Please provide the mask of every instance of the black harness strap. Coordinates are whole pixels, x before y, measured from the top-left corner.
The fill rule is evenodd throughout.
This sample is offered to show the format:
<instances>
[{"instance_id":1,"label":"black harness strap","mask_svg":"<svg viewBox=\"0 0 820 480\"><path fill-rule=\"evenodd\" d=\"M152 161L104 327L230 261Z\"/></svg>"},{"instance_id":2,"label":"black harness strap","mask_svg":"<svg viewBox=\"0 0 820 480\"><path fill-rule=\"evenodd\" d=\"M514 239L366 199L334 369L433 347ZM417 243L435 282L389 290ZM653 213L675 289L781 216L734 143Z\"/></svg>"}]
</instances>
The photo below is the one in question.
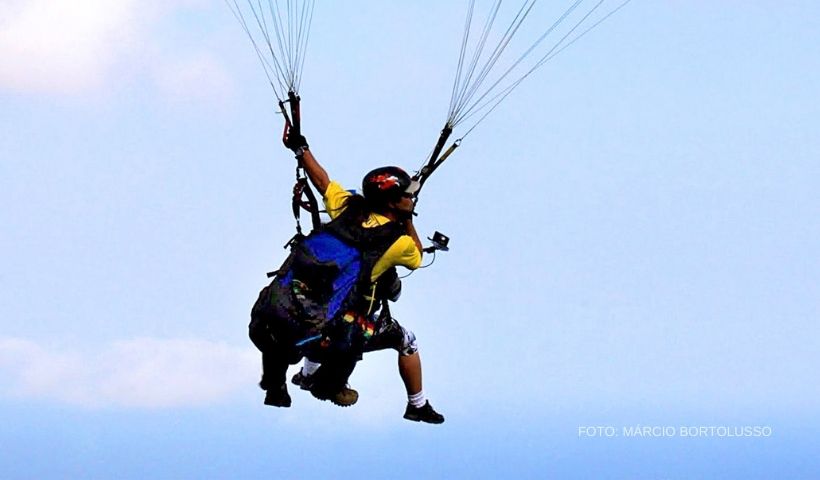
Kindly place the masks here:
<instances>
[{"instance_id":1,"label":"black harness strap","mask_svg":"<svg viewBox=\"0 0 820 480\"><path fill-rule=\"evenodd\" d=\"M311 213L312 230L318 229L321 225L320 213L316 196L314 192L308 183L307 178L301 165L301 159L296 157L300 164L297 166L296 175L296 182L294 188L292 200L292 209L296 223L297 235L303 235L300 219L301 210L304 209Z\"/></svg>"}]
</instances>

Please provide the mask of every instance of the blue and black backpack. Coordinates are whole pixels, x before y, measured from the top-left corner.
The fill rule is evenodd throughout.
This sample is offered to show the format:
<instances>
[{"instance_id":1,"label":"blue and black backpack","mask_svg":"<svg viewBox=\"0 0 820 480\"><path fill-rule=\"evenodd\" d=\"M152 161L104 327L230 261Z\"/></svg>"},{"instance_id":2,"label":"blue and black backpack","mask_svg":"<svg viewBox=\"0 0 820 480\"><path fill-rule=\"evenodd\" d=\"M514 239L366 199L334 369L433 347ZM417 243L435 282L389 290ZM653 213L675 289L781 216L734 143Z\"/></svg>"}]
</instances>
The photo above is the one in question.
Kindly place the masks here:
<instances>
[{"instance_id":1,"label":"blue and black backpack","mask_svg":"<svg viewBox=\"0 0 820 480\"><path fill-rule=\"evenodd\" d=\"M376 262L405 231L401 224L393 221L375 228L366 228L361 225L360 219L346 210L337 218L303 238L293 242L290 255L272 283L278 293L280 305L287 304L290 318L304 339L331 335L350 337L356 328L367 330L360 322L367 317L374 303L374 286L371 281L372 270ZM344 343L353 341L349 338Z\"/></svg>"}]
</instances>

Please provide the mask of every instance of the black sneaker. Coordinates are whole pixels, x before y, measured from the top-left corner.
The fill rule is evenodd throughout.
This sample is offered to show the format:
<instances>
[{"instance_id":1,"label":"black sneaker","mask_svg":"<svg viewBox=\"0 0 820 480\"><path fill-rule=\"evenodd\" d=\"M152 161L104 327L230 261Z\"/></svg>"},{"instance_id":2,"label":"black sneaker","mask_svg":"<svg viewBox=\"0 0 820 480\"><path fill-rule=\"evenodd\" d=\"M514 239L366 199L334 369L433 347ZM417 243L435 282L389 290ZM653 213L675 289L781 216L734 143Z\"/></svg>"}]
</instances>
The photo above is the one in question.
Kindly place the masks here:
<instances>
[{"instance_id":1,"label":"black sneaker","mask_svg":"<svg viewBox=\"0 0 820 480\"><path fill-rule=\"evenodd\" d=\"M288 393L286 384L282 384L281 387L267 390L264 403L266 405L285 408L290 407L292 403L291 398Z\"/></svg>"},{"instance_id":2,"label":"black sneaker","mask_svg":"<svg viewBox=\"0 0 820 480\"><path fill-rule=\"evenodd\" d=\"M420 407L415 407L408 403L404 416L404 418L412 421L429 423L434 424L441 424L445 420L443 416L435 411L427 400L424 406Z\"/></svg>"},{"instance_id":3,"label":"black sneaker","mask_svg":"<svg viewBox=\"0 0 820 480\"><path fill-rule=\"evenodd\" d=\"M292 377L291 382L293 384L300 387L303 390L309 391L313 384L313 379L309 376L303 375L301 370Z\"/></svg>"}]
</instances>

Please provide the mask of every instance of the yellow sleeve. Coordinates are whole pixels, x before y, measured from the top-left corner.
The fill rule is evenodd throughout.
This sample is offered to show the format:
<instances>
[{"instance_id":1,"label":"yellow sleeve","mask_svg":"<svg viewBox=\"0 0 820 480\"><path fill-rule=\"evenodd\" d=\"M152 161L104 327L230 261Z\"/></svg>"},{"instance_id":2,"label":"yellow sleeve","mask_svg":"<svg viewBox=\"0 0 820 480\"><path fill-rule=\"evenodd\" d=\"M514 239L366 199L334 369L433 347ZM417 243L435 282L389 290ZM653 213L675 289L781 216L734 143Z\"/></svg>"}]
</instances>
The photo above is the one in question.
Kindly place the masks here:
<instances>
[{"instance_id":1,"label":"yellow sleeve","mask_svg":"<svg viewBox=\"0 0 820 480\"><path fill-rule=\"evenodd\" d=\"M325 206L329 216L334 219L344 211L346 199L351 196L351 193L343 188L340 184L334 181L331 181L326 190L323 199Z\"/></svg>"},{"instance_id":2,"label":"yellow sleeve","mask_svg":"<svg viewBox=\"0 0 820 480\"><path fill-rule=\"evenodd\" d=\"M403 266L411 270L417 269L421 264L422 256L415 243L409 235L401 235L388 249L382 257L378 260L374 266L371 277L371 281L375 282L378 277L391 267L396 266Z\"/></svg>"}]
</instances>

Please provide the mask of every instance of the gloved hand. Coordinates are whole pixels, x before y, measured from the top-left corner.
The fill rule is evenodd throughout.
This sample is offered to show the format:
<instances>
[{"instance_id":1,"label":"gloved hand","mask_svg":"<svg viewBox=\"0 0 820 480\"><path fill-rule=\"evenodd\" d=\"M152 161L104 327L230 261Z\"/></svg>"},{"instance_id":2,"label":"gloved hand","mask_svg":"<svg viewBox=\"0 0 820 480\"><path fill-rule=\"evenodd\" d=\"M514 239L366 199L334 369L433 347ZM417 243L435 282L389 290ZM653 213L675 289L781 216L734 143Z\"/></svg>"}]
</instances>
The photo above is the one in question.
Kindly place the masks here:
<instances>
[{"instance_id":1,"label":"gloved hand","mask_svg":"<svg viewBox=\"0 0 820 480\"><path fill-rule=\"evenodd\" d=\"M298 133L290 132L287 136L283 141L284 145L289 149L298 154L302 150L308 148L309 146L305 137Z\"/></svg>"}]
</instances>

